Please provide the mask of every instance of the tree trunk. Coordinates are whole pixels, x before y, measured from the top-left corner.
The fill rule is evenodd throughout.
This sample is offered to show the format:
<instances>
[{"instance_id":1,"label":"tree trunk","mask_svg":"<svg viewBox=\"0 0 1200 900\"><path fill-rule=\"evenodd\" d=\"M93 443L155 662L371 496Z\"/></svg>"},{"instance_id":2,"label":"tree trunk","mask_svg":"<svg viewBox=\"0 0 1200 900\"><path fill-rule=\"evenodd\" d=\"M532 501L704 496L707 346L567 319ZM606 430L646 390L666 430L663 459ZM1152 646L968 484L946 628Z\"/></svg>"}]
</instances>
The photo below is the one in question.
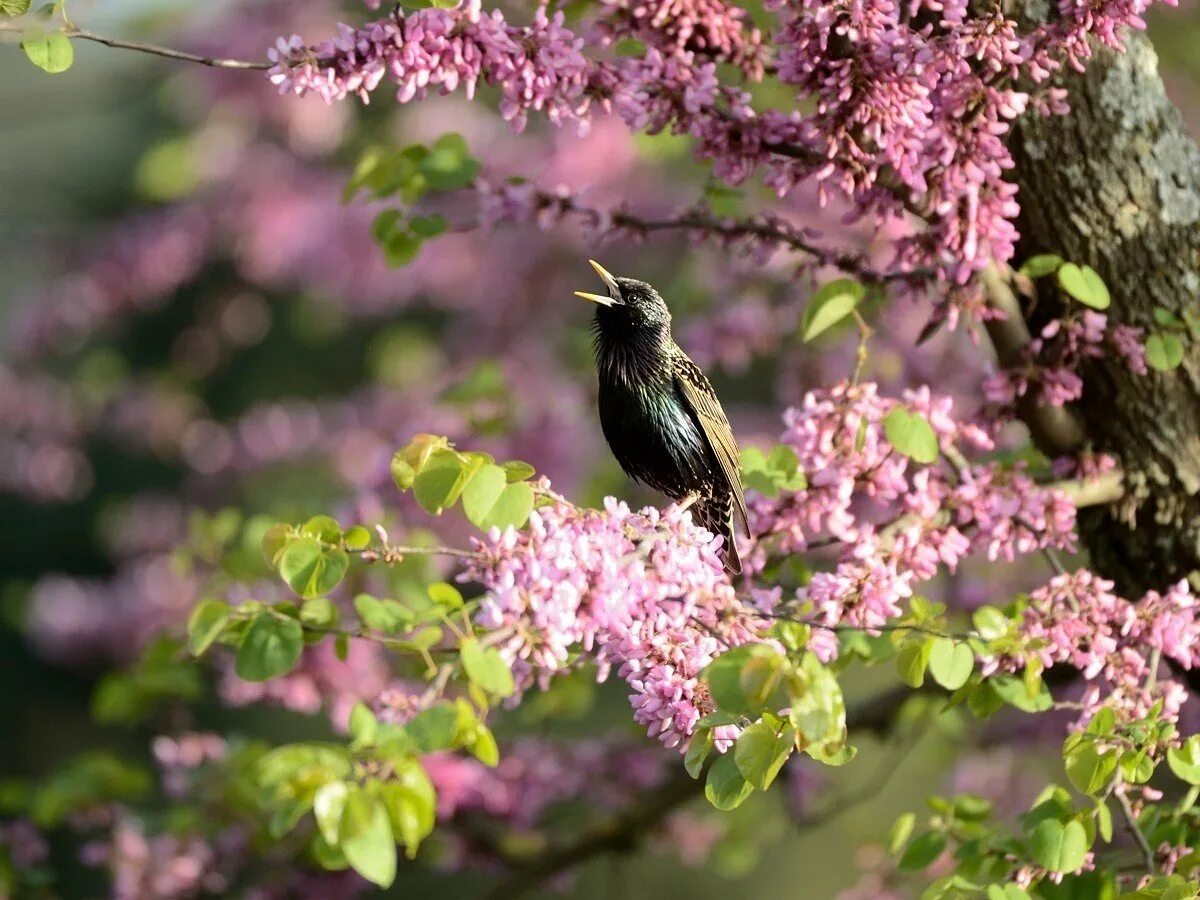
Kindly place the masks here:
<instances>
[{"instance_id":1,"label":"tree trunk","mask_svg":"<svg viewBox=\"0 0 1200 900\"><path fill-rule=\"evenodd\" d=\"M1109 320L1155 330L1154 308L1200 313L1200 152L1164 91L1153 49L1144 35L1131 34L1126 54L1099 51L1085 74L1066 77L1072 111L1067 117L1027 118L1011 138L1021 207L1019 261L1037 253L1057 253L1069 261L1089 264L1101 274L1113 294ZM1186 577L1200 590L1200 338L1181 334L1186 348L1184 363L1173 371L1137 376L1113 356L1089 363L1084 370L1085 390L1078 411L1092 447L1118 456L1126 475L1126 496L1114 506L1080 511L1080 529L1095 571L1115 580L1122 595L1133 598ZM1039 298L1039 307L1058 302L1050 296Z\"/></svg>"}]
</instances>

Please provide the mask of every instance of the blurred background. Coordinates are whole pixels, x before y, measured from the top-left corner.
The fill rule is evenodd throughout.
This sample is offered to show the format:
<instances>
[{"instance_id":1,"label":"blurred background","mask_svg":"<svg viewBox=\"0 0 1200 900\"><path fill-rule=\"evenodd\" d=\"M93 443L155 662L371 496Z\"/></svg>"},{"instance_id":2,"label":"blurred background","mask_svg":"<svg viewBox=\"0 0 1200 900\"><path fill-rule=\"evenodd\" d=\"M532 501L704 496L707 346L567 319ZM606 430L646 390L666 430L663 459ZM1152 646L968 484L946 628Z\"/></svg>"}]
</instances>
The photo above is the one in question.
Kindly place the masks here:
<instances>
[{"instance_id":1,"label":"blurred background","mask_svg":"<svg viewBox=\"0 0 1200 900\"><path fill-rule=\"evenodd\" d=\"M585 139L536 121L514 136L488 105L450 96L400 108L382 88L371 107L278 97L261 73L225 72L79 43L71 71L49 77L7 40L0 44L0 614L0 782L45 779L83 751L106 750L151 772L164 767L161 735L213 731L272 742L331 733L355 699L374 696L388 679L386 658L357 647L346 662L318 661L280 686L246 686L226 670L180 675L143 655L160 630L181 629L193 604L215 584L255 585L270 578L256 547L267 524L333 510L349 521L428 529L430 521L402 503L387 473L391 454L417 432L447 433L462 446L529 461L572 498L593 504L607 494L656 503L627 483L607 453L596 422L587 309L571 291L595 288L587 257L656 284L672 304L679 342L709 371L744 443L769 444L779 431L779 412L809 388L850 374L856 336L846 333L807 347L794 334L813 276L796 277L797 259L750 260L667 236L643 246L596 243L568 221L474 229L471 204L447 208L452 232L427 243L408 266L391 267L370 232L379 205L342 197L355 163L370 146L397 147L459 132L490 180L519 175L548 190L565 186L602 210L623 202L649 217L705 200L724 213L773 205L757 188L716 192L679 138L631 136L618 120L601 121ZM878 844L895 815L940 790L1017 797L1041 776L1037 756L989 745L945 718L880 743L864 736L860 757L848 770L789 770L787 788L726 815L697 804L634 853L592 863L562 887L570 897L834 896L856 882ZM280 34L322 40L339 20L364 22L370 11L329 1L190 4L158 0L99 0L70 4L72 17L94 31L258 60ZM919 308L882 308L870 375L892 386L928 383L973 407L987 357L961 332L912 348L926 317ZM500 725L503 737L556 741L585 734L676 762L635 732L622 690L571 679ZM1178 11L1158 8L1150 25L1171 93L1193 126L1200 121L1200 10L1186 0ZM448 841L403 870L394 894L436 888L452 896L478 896L489 880ZM108 878L75 839L55 833L48 848L62 897L103 896ZM970 604L1013 588L982 567L942 587L947 598ZM138 813L145 832L172 831L170 791L150 793ZM803 223L855 237L801 194L780 210ZM154 693L187 701L185 708L142 709ZM848 685L851 696L872 696L892 678ZM882 896L868 880L854 896ZM553 815L587 816L567 803ZM866 248L888 235L858 235ZM436 521L443 536L464 526Z\"/></svg>"}]
</instances>

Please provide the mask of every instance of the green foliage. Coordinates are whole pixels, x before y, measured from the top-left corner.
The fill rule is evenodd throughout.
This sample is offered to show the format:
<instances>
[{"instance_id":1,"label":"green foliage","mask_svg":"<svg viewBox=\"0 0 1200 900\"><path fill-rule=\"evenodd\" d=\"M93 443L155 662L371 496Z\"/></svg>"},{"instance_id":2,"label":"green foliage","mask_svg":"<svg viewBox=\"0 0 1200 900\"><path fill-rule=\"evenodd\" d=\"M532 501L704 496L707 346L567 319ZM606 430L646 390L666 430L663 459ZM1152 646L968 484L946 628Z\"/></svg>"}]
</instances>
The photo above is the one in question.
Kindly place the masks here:
<instances>
[{"instance_id":1,"label":"green foliage","mask_svg":"<svg viewBox=\"0 0 1200 900\"><path fill-rule=\"evenodd\" d=\"M351 749L332 744L302 743L281 746L261 757L253 773L260 792L260 802L270 819L272 832L278 839L292 830L309 811L313 816L320 848L313 847L316 858L331 869L349 865L370 882L386 887L394 881L397 866L396 845L401 844L410 858L433 829L437 794L414 753L423 745L409 730L417 720L405 727L379 723L366 707L359 705L351 715ZM438 749L451 744L462 727L460 720L476 721L472 710L439 705L437 719L450 722L449 740L437 742Z\"/></svg>"},{"instance_id":2,"label":"green foliage","mask_svg":"<svg viewBox=\"0 0 1200 900\"><path fill-rule=\"evenodd\" d=\"M928 668L937 683L948 690L954 691L963 686L969 679L974 667L975 655L968 644L945 637L939 637L932 640L929 653Z\"/></svg>"},{"instance_id":3,"label":"green foliage","mask_svg":"<svg viewBox=\"0 0 1200 900\"><path fill-rule=\"evenodd\" d=\"M720 810L730 810L736 808L752 794L755 787L746 780L739 768L733 755L726 753L719 757L709 770L705 786L705 796L714 807Z\"/></svg>"},{"instance_id":4,"label":"green foliage","mask_svg":"<svg viewBox=\"0 0 1200 900\"><path fill-rule=\"evenodd\" d=\"M341 581L349 566L349 557L345 551L337 547L328 547L320 538L303 534L288 542L280 557L278 565L280 576L297 594L306 599L321 596L334 589Z\"/></svg>"},{"instance_id":5,"label":"green foliage","mask_svg":"<svg viewBox=\"0 0 1200 900\"><path fill-rule=\"evenodd\" d=\"M772 715L749 726L739 735L734 751L736 767L748 784L759 790L767 790L793 751L793 729Z\"/></svg>"},{"instance_id":6,"label":"green foliage","mask_svg":"<svg viewBox=\"0 0 1200 900\"><path fill-rule=\"evenodd\" d=\"M1042 254L1031 257L1024 262L1020 268L1021 274L1034 279L1040 278L1055 273L1063 264L1064 260L1056 254Z\"/></svg>"},{"instance_id":7,"label":"green foliage","mask_svg":"<svg viewBox=\"0 0 1200 900\"><path fill-rule=\"evenodd\" d=\"M897 406L883 419L883 426L886 439L897 452L921 464L930 464L936 460L939 452L937 437L927 420L920 413L912 412L901 406Z\"/></svg>"},{"instance_id":8,"label":"green foliage","mask_svg":"<svg viewBox=\"0 0 1200 900\"><path fill-rule=\"evenodd\" d=\"M0 0L0 16L11 18L16 18L28 12L31 6L31 0Z\"/></svg>"},{"instance_id":9,"label":"green foliage","mask_svg":"<svg viewBox=\"0 0 1200 900\"><path fill-rule=\"evenodd\" d=\"M1064 758L1066 773L1073 786L1082 793L1096 796L1104 792L1112 780L1117 768L1120 753L1114 749L1106 749L1099 745L1092 735L1076 733L1069 738L1064 747Z\"/></svg>"},{"instance_id":10,"label":"green foliage","mask_svg":"<svg viewBox=\"0 0 1200 900\"><path fill-rule=\"evenodd\" d=\"M769 456L764 454L759 448L751 446L743 449L741 455L741 471L744 486L773 499L782 491L800 491L807 488L807 480L799 465L799 457L792 447L785 445L777 445L771 449Z\"/></svg>"},{"instance_id":11,"label":"green foliage","mask_svg":"<svg viewBox=\"0 0 1200 900\"><path fill-rule=\"evenodd\" d=\"M484 690L501 697L511 696L515 690L515 685L511 671L495 647L484 647L476 639L464 639L460 645L460 652L464 669L470 680Z\"/></svg>"},{"instance_id":12,"label":"green foliage","mask_svg":"<svg viewBox=\"0 0 1200 900\"><path fill-rule=\"evenodd\" d=\"M127 672L107 674L99 683L92 697L92 714L98 722L117 724L134 724L141 721L160 704L170 701L190 702L198 699L202 691L200 675L194 663L180 652L182 648L178 642L164 635L149 645L133 668Z\"/></svg>"},{"instance_id":13,"label":"green foliage","mask_svg":"<svg viewBox=\"0 0 1200 900\"><path fill-rule=\"evenodd\" d=\"M750 644L731 649L714 660L702 675L717 710L698 722L684 761L688 771L697 778L713 746L711 728L747 721L732 751L721 755L708 770L705 794L718 809L733 809L757 789L766 791L792 753L799 750L828 765L841 765L853 757L854 749L847 746L846 712L840 686L834 674L812 654L805 651L785 655L766 645ZM786 718L777 711L787 709Z\"/></svg>"},{"instance_id":14,"label":"green foliage","mask_svg":"<svg viewBox=\"0 0 1200 900\"><path fill-rule=\"evenodd\" d=\"M1180 746L1168 748L1167 759L1170 770L1181 780L1191 785L1200 785L1200 735L1191 735Z\"/></svg>"},{"instance_id":15,"label":"green foliage","mask_svg":"<svg viewBox=\"0 0 1200 900\"><path fill-rule=\"evenodd\" d=\"M850 278L839 278L824 284L813 296L806 307L802 327L802 336L805 343L812 340L850 315L865 295L865 289L860 283Z\"/></svg>"},{"instance_id":16,"label":"green foliage","mask_svg":"<svg viewBox=\"0 0 1200 900\"><path fill-rule=\"evenodd\" d=\"M125 761L116 755L103 752L88 752L75 757L59 768L46 780L36 786L19 785L23 790L5 792L17 797L16 802L9 802L7 811L25 814L41 827L54 827L60 825L72 814L96 809L104 804L129 802L145 798L154 782L149 772Z\"/></svg>"},{"instance_id":17,"label":"green foliage","mask_svg":"<svg viewBox=\"0 0 1200 900\"><path fill-rule=\"evenodd\" d=\"M1030 852L1032 857L1039 865L1052 872L1072 872L1077 870L1084 864L1090 841L1083 826L1077 819L1065 822L1049 818L1039 822L1030 837Z\"/></svg>"},{"instance_id":18,"label":"green foliage","mask_svg":"<svg viewBox=\"0 0 1200 900\"><path fill-rule=\"evenodd\" d=\"M22 33L21 44L28 58L34 65L48 73L55 74L68 70L73 63L74 57L73 46L69 38L62 32L47 32L40 23L29 24Z\"/></svg>"},{"instance_id":19,"label":"green foliage","mask_svg":"<svg viewBox=\"0 0 1200 900\"><path fill-rule=\"evenodd\" d=\"M236 659L236 671L239 677L252 682L265 681L289 672L299 660L304 646L303 627L299 621L273 611L262 611L252 620L238 648Z\"/></svg>"},{"instance_id":20,"label":"green foliage","mask_svg":"<svg viewBox=\"0 0 1200 900\"><path fill-rule=\"evenodd\" d=\"M1089 266L1065 262L1057 271L1057 280L1061 289L1078 302L1097 310L1107 309L1111 302L1110 294L1103 280L1097 272Z\"/></svg>"},{"instance_id":21,"label":"green foliage","mask_svg":"<svg viewBox=\"0 0 1200 900\"><path fill-rule=\"evenodd\" d=\"M483 530L523 526L534 508L535 494L527 480L534 472L529 465L518 460L499 464L488 454L456 450L445 438L429 435L419 435L392 458L392 477L401 490L411 489L417 502L429 513L438 516L461 500L464 513L472 524Z\"/></svg>"},{"instance_id":22,"label":"green foliage","mask_svg":"<svg viewBox=\"0 0 1200 900\"><path fill-rule=\"evenodd\" d=\"M372 235L383 251L389 266L402 267L416 258L424 242L445 232L449 223L439 214L416 215L409 208L429 193L455 191L469 186L478 174L480 164L471 156L464 138L456 133L449 133L442 136L430 146L411 145L398 150L376 147L363 154L346 188L344 199L348 201L364 190L377 199L399 199L407 208L382 210L372 223ZM433 0L422 5L443 7L442 0Z\"/></svg>"},{"instance_id":23,"label":"green foliage","mask_svg":"<svg viewBox=\"0 0 1200 900\"><path fill-rule=\"evenodd\" d=\"M1158 371L1169 371L1176 368L1182 363L1185 353L1183 342L1176 334L1165 332L1157 332L1149 334L1145 341L1146 363L1152 368Z\"/></svg>"}]
</instances>

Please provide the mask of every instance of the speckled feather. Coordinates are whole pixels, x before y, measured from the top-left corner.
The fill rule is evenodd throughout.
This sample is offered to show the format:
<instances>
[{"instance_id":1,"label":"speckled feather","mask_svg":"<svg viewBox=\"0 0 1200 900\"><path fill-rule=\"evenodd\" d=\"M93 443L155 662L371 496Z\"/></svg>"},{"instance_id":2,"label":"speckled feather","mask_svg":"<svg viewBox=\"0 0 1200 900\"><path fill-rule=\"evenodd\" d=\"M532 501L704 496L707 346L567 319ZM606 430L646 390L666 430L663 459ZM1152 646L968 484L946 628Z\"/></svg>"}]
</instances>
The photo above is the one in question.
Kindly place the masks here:
<instances>
[{"instance_id":1,"label":"speckled feather","mask_svg":"<svg viewBox=\"0 0 1200 900\"><path fill-rule=\"evenodd\" d=\"M713 533L724 537L726 567L735 574L741 567L733 537L732 518L736 511L744 525L747 515L740 477L738 448L728 420L708 379L671 337L670 316L664 300L649 285L632 279L618 278L623 304L598 307L594 327L599 383L599 414L603 433L618 463L628 475L679 502L693 493L698 497L692 507L695 520Z\"/></svg>"}]
</instances>

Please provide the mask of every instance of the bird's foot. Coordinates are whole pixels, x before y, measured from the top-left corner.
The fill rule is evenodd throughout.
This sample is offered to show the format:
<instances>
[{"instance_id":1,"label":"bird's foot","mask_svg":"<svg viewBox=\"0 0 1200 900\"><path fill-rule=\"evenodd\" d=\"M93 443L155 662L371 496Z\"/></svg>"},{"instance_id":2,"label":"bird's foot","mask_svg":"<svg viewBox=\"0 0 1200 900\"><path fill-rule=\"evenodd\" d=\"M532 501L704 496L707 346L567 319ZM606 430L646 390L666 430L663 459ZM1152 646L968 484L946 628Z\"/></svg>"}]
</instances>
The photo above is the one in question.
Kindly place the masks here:
<instances>
[{"instance_id":1,"label":"bird's foot","mask_svg":"<svg viewBox=\"0 0 1200 900\"><path fill-rule=\"evenodd\" d=\"M686 495L683 500L679 502L678 508L680 512L688 510L691 507L700 499L700 493L693 491Z\"/></svg>"}]
</instances>

